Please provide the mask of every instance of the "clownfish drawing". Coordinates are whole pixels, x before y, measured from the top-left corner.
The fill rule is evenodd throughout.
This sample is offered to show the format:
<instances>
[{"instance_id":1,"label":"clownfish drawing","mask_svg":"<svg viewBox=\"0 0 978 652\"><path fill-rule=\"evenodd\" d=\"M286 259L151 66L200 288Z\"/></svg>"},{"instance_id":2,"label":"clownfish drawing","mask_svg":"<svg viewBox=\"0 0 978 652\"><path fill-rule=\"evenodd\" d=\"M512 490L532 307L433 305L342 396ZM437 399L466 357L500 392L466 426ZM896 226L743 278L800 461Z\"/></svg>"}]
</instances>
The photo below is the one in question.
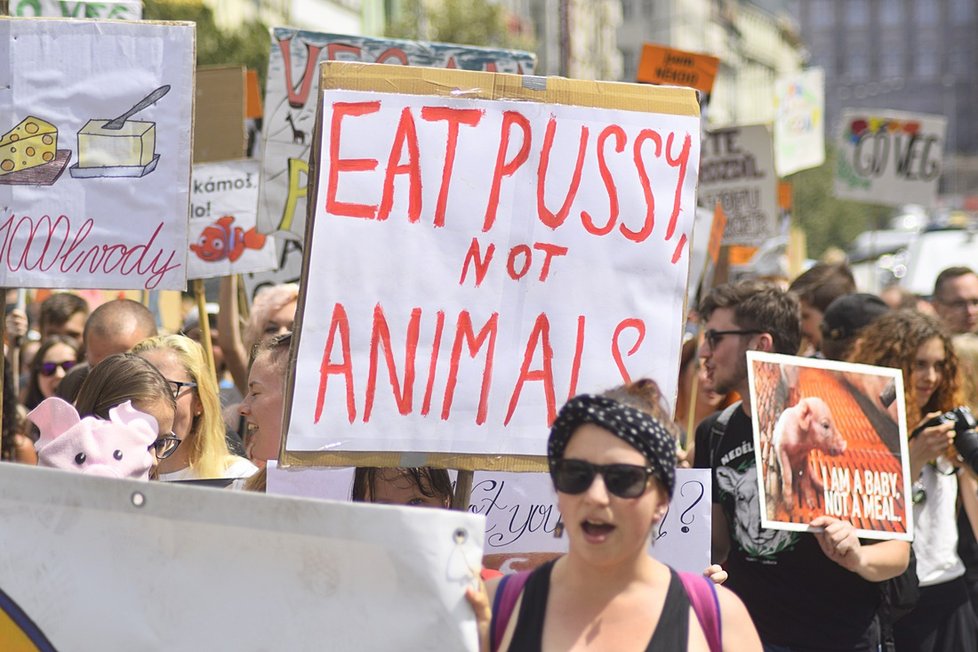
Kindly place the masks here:
<instances>
[{"instance_id":1,"label":"clownfish drawing","mask_svg":"<svg viewBox=\"0 0 978 652\"><path fill-rule=\"evenodd\" d=\"M208 262L217 262L227 259L232 262L237 261L243 254L246 249L261 249L265 244L266 236L253 227L246 231L239 226L232 226L235 220L235 216L225 215L212 224L203 229L196 243L190 245L190 249L201 259Z\"/></svg>"}]
</instances>

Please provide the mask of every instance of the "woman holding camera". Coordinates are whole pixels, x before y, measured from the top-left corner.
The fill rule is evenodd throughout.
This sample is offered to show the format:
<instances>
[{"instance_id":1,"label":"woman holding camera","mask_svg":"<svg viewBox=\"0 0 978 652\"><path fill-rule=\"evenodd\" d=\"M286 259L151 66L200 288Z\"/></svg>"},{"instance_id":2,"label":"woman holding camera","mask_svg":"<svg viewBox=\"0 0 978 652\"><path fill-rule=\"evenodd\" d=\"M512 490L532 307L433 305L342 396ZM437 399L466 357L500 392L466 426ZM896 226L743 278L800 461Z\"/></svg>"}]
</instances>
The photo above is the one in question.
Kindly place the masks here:
<instances>
[{"instance_id":1,"label":"woman holding camera","mask_svg":"<svg viewBox=\"0 0 978 652\"><path fill-rule=\"evenodd\" d=\"M894 624L896 651L932 652L978 650L978 620L971 608L964 578L965 567L957 553L958 535L956 513L959 494L964 501L978 501L973 491L959 491L959 475L973 472L962 467L954 444L956 419L939 417L960 405L957 360L949 336L934 318L909 310L899 310L883 315L864 329L850 357L852 362L900 368L903 372L908 424L911 479L913 483L913 507L916 532L912 547L916 556L920 595L915 609ZM961 480L973 487L973 477L961 475Z\"/></svg>"}]
</instances>

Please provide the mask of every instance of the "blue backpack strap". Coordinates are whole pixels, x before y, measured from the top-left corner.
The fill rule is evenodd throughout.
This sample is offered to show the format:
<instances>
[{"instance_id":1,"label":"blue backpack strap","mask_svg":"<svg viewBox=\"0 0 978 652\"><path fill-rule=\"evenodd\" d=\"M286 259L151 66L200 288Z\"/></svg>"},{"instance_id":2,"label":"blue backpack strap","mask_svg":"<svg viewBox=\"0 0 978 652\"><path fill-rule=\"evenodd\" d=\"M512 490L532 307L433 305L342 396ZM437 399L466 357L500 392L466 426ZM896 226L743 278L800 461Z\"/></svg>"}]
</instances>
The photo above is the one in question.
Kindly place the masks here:
<instances>
[{"instance_id":1,"label":"blue backpack strap","mask_svg":"<svg viewBox=\"0 0 978 652\"><path fill-rule=\"evenodd\" d=\"M492 619L490 629L490 652L497 652L502 640L516 603L532 571L522 571L514 574L506 575L501 579L496 591L492 607Z\"/></svg>"},{"instance_id":2,"label":"blue backpack strap","mask_svg":"<svg viewBox=\"0 0 978 652\"><path fill-rule=\"evenodd\" d=\"M691 605L704 633L711 652L722 652L722 628L718 595L714 583L710 579L694 573L677 572L683 584Z\"/></svg>"}]
</instances>

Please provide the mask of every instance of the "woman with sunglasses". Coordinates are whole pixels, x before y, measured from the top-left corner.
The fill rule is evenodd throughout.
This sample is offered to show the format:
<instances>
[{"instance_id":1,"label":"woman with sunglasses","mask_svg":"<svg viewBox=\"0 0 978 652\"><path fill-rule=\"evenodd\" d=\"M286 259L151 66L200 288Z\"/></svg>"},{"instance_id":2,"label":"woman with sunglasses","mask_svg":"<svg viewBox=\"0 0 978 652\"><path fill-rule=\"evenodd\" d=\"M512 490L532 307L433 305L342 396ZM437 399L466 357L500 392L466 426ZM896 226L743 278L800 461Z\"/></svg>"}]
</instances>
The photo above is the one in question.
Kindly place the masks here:
<instances>
[{"instance_id":1,"label":"woman with sunglasses","mask_svg":"<svg viewBox=\"0 0 978 652\"><path fill-rule=\"evenodd\" d=\"M167 335L146 339L136 345L132 351L151 363L163 375L175 401L176 409L173 430L181 442L177 452L159 464L159 479L164 481L217 478L243 478L251 476L258 468L246 459L232 454L228 448L225 429L221 414L218 390L214 374L208 368L200 344L183 335Z\"/></svg>"},{"instance_id":2,"label":"woman with sunglasses","mask_svg":"<svg viewBox=\"0 0 978 652\"><path fill-rule=\"evenodd\" d=\"M155 450L157 463L172 455L180 444L180 440L172 432L176 408L171 386L157 369L147 361L134 353L128 352L108 356L92 368L82 385L75 400L75 406L80 417L93 416L103 419L109 419L109 410L129 400L134 408L155 418L158 426L159 437L153 445ZM156 478L155 464L149 478Z\"/></svg>"},{"instance_id":3,"label":"woman with sunglasses","mask_svg":"<svg viewBox=\"0 0 978 652\"><path fill-rule=\"evenodd\" d=\"M958 363L950 337L936 319L911 310L899 310L883 315L862 330L849 357L850 361L902 369L907 415L907 429L911 434L909 445L911 479L914 483L913 501L915 536L912 544L921 594L913 610L892 624L897 651L924 652L978 650L978 621L971 607L964 576L965 567L958 554L957 500L973 507L976 500L974 479L969 470L961 469L953 446L955 435L953 422L927 425L933 418L960 405Z\"/></svg>"},{"instance_id":4,"label":"woman with sunglasses","mask_svg":"<svg viewBox=\"0 0 978 652\"><path fill-rule=\"evenodd\" d=\"M566 403L554 421L548 442L548 461L569 543L567 554L534 570L529 576L509 617L495 599L500 580L491 580L486 593L468 593L479 621L481 650L527 651L592 649L617 650L708 651L708 637L716 636L716 627L703 627L692 609L690 599L677 573L648 554L651 533L666 512L675 484L675 440L666 427L670 419L661 405L661 395L654 381L643 380L601 395L581 395ZM718 605L723 650L761 650L761 643L744 606L730 591L718 586L711 604ZM493 603L492 630L501 633L498 640L489 640L489 605Z\"/></svg>"},{"instance_id":5,"label":"woman with sunglasses","mask_svg":"<svg viewBox=\"0 0 978 652\"><path fill-rule=\"evenodd\" d=\"M31 364L31 372L23 405L29 410L33 410L44 399L55 395L58 386L69 370L77 364L79 355L79 348L77 342L72 338L59 335L53 335L44 340L35 355Z\"/></svg>"}]
</instances>

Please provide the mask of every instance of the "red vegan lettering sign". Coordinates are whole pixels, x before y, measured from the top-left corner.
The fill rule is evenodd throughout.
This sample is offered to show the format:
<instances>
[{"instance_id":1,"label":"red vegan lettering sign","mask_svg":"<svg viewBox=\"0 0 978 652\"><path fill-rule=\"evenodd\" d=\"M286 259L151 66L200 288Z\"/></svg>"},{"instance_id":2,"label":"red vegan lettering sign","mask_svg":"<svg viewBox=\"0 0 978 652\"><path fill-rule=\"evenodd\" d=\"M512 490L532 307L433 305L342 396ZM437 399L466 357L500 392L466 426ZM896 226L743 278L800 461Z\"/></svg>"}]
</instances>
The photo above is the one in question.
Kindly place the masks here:
<instances>
[{"instance_id":1,"label":"red vegan lettering sign","mask_svg":"<svg viewBox=\"0 0 978 652\"><path fill-rule=\"evenodd\" d=\"M322 94L321 139L315 225L307 242L308 276L286 450L402 451L543 455L548 426L567 397L583 391L598 391L644 375L656 378L670 397L674 392L699 153L699 117L523 102L330 90Z\"/></svg>"}]
</instances>

